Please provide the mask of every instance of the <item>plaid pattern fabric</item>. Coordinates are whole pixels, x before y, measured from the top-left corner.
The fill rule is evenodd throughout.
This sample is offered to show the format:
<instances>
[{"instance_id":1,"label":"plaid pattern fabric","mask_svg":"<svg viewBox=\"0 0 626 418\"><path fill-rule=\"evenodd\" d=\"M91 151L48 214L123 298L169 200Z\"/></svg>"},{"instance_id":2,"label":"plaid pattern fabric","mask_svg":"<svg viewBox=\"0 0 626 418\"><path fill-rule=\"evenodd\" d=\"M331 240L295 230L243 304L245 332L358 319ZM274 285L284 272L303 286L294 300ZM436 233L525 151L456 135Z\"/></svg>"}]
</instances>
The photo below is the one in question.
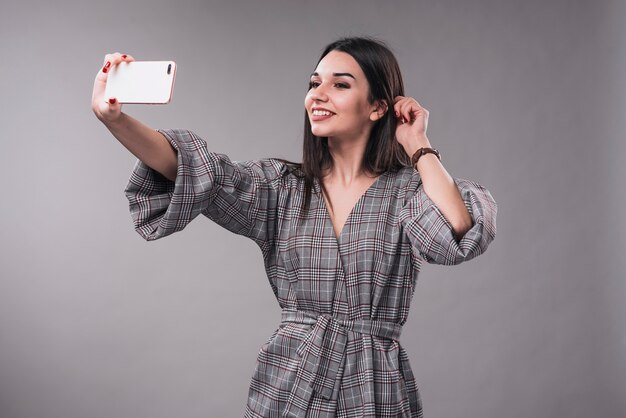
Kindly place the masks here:
<instances>
[{"instance_id":1,"label":"plaid pattern fabric","mask_svg":"<svg viewBox=\"0 0 626 418\"><path fill-rule=\"evenodd\" d=\"M495 237L497 206L490 193L478 184L467 180L454 179L475 224L459 241L455 239L450 225L423 190L419 174L411 167L380 175L354 206L339 236L335 235L319 184L315 182L309 210L304 214L301 209L305 191L303 181L288 171L284 164L274 159L234 162L224 155L208 152L205 142L192 132L184 130L162 130L178 154L178 175L173 183L138 160L125 191L136 230L145 240L154 240L181 230L198 215L202 214L230 231L250 238L260 247L269 283L283 312L281 324L260 348L250 387L244 417L423 417L422 404L417 384L406 352L399 342L402 326L406 321L422 261L450 265L469 260L484 252Z\"/></svg>"}]
</instances>

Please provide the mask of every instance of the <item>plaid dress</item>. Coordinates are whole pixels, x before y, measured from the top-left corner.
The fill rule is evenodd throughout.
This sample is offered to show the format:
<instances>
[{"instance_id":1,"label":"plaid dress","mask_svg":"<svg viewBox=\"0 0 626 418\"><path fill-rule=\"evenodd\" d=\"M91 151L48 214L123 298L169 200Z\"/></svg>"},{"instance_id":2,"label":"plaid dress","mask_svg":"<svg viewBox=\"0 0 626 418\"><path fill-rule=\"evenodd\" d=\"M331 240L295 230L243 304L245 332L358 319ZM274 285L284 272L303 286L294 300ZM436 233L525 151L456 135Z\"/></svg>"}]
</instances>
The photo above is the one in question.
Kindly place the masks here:
<instances>
[{"instance_id":1,"label":"plaid dress","mask_svg":"<svg viewBox=\"0 0 626 418\"><path fill-rule=\"evenodd\" d=\"M335 234L318 182L314 184L309 210L303 213L304 181L288 170L285 164L275 159L234 162L224 155L208 152L205 142L192 132L184 130L162 130L178 154L178 172L174 183L138 160L125 191L137 232L146 240L155 240L182 229L197 216L202 214L230 231L250 238L260 247L269 283L282 310L282 322L260 349L250 386L244 417L423 417L422 404L407 353L399 343L402 327L406 321L421 263L457 264L483 253L495 236L497 206L490 193L477 183L454 178L475 224L457 243L450 225L423 190L418 172L412 167L382 174L357 201L338 238Z\"/></svg>"}]
</instances>

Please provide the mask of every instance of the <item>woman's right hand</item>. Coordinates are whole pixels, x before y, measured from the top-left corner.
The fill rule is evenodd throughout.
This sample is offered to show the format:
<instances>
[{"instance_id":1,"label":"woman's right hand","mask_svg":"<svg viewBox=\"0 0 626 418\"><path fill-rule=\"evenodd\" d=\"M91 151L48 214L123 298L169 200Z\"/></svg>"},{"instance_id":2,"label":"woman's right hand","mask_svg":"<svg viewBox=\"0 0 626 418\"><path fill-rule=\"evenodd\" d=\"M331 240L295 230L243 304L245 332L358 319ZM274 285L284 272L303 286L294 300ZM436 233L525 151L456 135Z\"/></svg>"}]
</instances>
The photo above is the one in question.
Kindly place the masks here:
<instances>
[{"instance_id":1,"label":"woman's right hand","mask_svg":"<svg viewBox=\"0 0 626 418\"><path fill-rule=\"evenodd\" d=\"M121 105L115 97L104 97L108 74L111 68L122 62L130 62L135 60L131 55L117 53L105 55L103 66L99 71L95 78L92 97L92 109L97 118L103 122L114 122L121 116Z\"/></svg>"}]
</instances>

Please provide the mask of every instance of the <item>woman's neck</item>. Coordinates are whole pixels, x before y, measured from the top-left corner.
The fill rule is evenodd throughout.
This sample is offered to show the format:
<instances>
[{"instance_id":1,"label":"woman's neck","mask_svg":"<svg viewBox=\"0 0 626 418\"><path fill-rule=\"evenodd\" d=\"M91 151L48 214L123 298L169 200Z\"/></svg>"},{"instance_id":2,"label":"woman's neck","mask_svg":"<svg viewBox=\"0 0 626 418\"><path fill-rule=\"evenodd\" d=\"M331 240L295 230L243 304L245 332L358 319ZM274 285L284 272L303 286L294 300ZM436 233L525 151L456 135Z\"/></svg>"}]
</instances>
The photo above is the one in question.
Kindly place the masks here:
<instances>
[{"instance_id":1,"label":"woman's neck","mask_svg":"<svg viewBox=\"0 0 626 418\"><path fill-rule=\"evenodd\" d=\"M364 175L362 168L363 160L367 143L367 138L361 138L353 140L349 140L332 138L328 138L328 147L333 160L333 165L324 176L327 180L347 186L361 179Z\"/></svg>"}]
</instances>

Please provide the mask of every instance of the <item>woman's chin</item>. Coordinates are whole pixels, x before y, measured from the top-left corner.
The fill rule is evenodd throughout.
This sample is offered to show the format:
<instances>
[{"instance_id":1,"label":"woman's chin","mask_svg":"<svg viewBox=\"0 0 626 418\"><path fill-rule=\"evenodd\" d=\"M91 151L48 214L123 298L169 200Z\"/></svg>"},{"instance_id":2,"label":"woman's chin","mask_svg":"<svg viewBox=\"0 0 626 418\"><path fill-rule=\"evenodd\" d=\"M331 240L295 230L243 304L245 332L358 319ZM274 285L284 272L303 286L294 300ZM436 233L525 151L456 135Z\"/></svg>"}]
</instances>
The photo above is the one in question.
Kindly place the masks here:
<instances>
[{"instance_id":1,"label":"woman's chin","mask_svg":"<svg viewBox=\"0 0 626 418\"><path fill-rule=\"evenodd\" d=\"M323 129L319 127L312 127L311 131L313 134L314 135L318 137L328 137L330 132L329 131L328 129Z\"/></svg>"}]
</instances>

